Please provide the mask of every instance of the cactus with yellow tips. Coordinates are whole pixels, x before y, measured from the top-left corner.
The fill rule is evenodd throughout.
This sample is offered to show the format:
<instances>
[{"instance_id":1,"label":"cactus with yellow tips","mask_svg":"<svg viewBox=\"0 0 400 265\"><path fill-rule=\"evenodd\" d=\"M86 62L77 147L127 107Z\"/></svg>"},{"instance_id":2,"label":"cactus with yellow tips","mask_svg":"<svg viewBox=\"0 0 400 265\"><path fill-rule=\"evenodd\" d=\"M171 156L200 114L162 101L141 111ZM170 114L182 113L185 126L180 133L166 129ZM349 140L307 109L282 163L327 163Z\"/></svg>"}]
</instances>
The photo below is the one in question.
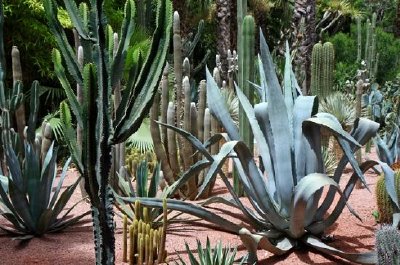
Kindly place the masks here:
<instances>
[{"instance_id":1,"label":"cactus with yellow tips","mask_svg":"<svg viewBox=\"0 0 400 265\"><path fill-rule=\"evenodd\" d=\"M139 200L135 201L135 208L142 212L141 214L137 214L134 219L128 230L128 226L124 224L128 219L125 215L123 219L123 259L126 249L126 245L128 240L125 235L129 234L129 264L144 264L148 265L164 263L166 258L165 246L167 225L167 204L164 198L163 207L163 212L162 225L151 220L150 219L146 220L148 208L142 207Z\"/></svg>"}]
</instances>

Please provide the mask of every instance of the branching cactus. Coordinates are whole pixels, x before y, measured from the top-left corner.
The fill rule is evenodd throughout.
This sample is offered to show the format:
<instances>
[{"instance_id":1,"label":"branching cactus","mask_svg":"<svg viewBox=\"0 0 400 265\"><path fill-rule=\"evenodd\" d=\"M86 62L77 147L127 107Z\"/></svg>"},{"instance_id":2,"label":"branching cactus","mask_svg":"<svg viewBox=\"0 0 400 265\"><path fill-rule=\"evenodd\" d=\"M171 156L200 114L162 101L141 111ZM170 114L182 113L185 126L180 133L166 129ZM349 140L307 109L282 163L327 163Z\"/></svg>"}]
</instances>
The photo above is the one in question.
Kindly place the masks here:
<instances>
[{"instance_id":1,"label":"branching cactus","mask_svg":"<svg viewBox=\"0 0 400 265\"><path fill-rule=\"evenodd\" d=\"M312 94L317 96L321 99L325 98L333 92L334 66L334 48L331 42L327 42L323 44L319 43L314 45L312 52L311 78L311 88Z\"/></svg>"},{"instance_id":2,"label":"branching cactus","mask_svg":"<svg viewBox=\"0 0 400 265\"><path fill-rule=\"evenodd\" d=\"M66 35L57 17L57 5L55 1L45 0L44 5L50 28L55 36L59 49L53 51L53 58L56 74L67 95L69 104L78 124L82 129L82 149L81 153L76 145L76 133L72 127L70 118L62 117L67 122L63 127L68 136L68 146L70 150L75 164L85 180L85 188L88 194L91 205L94 230L94 238L96 254L96 264L113 264L115 260L115 251L113 197L109 183L109 178L112 162L111 152L113 145L123 142L138 129L143 119L149 111L162 71L168 49L169 37L172 20L172 6L169 0L158 1L156 28L153 34L152 42L149 53L145 59L140 56L130 69L124 69L131 38L134 33L135 4L133 0L128 0L125 5L124 16L116 53L112 54L113 33L106 24L102 0L91 0L88 12L80 12L74 1L65 0L64 4L73 24L79 35L84 54L83 68L78 64L75 52L67 40ZM121 95L121 101L113 116L112 111L111 97L115 86L120 82L123 77L127 78L126 86ZM78 100L68 81L64 63L75 82L83 86L84 95L82 105ZM62 113L67 114L66 107L64 104ZM122 76L128 72L128 76Z\"/></svg>"}]
</instances>

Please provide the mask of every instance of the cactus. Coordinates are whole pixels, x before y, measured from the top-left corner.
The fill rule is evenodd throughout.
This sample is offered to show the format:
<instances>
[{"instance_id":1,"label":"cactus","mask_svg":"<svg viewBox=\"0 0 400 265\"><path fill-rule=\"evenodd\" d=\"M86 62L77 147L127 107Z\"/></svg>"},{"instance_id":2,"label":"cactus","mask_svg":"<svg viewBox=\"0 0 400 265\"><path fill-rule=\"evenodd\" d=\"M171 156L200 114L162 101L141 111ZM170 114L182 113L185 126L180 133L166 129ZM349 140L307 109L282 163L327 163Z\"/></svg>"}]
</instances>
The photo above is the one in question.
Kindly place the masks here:
<instances>
[{"instance_id":1,"label":"cactus","mask_svg":"<svg viewBox=\"0 0 400 265\"><path fill-rule=\"evenodd\" d=\"M317 96L321 99L325 98L333 92L334 66L334 48L331 42L327 42L323 44L319 43L315 44L312 51L311 77L311 90L312 94Z\"/></svg>"},{"instance_id":2,"label":"cactus","mask_svg":"<svg viewBox=\"0 0 400 265\"><path fill-rule=\"evenodd\" d=\"M162 225L158 226L150 221L147 216L148 208L141 206L139 200L135 201L136 212L140 212L143 213L133 219L132 224L128 227L125 222L128 218L124 215L123 222L123 259L127 252L128 240L126 236L129 233L129 264L135 265L144 264L148 265L153 264L161 264L165 262L166 258L166 252L165 247L167 224L167 204L165 198L163 201L163 212Z\"/></svg>"},{"instance_id":3,"label":"cactus","mask_svg":"<svg viewBox=\"0 0 400 265\"><path fill-rule=\"evenodd\" d=\"M172 6L169 0L158 1L156 28L153 35L151 47L147 58L137 63L130 69L124 69L127 53L134 30L135 4L133 0L128 0L125 5L121 34L116 54L111 53L110 29L105 26L106 18L103 11L103 0L90 1L91 5L87 10L83 5L81 9L86 12L80 12L74 1L64 1L65 7L78 34L85 56L83 69L79 66L74 50L68 42L66 35L57 17L58 7L54 0L45 0L44 7L50 28L56 39L59 49L53 51L53 60L56 74L65 91L72 111L78 124L82 129L82 152L76 147L76 135L69 133L74 130L71 123L64 125L64 131L68 131L69 135L67 144L78 170L85 180L85 188L88 194L91 205L94 233L94 239L96 255L96 264L113 264L115 257L115 243L113 215L113 202L114 198L109 185L109 178L112 162L112 157L111 153L113 145L123 142L138 129L143 119L149 111L156 87L160 79L168 48L168 42L171 24L172 12ZM121 102L115 112L116 116L112 115L111 96L115 86L122 80L124 71L129 73L124 91L121 97ZM84 98L81 106L67 79L63 59L73 80L84 87Z\"/></svg>"},{"instance_id":4,"label":"cactus","mask_svg":"<svg viewBox=\"0 0 400 265\"><path fill-rule=\"evenodd\" d=\"M379 217L378 215L378 221L381 223L392 223L393 219L394 207L396 207L392 201L386 189L384 176L383 175L379 177L379 178L376 185L376 197ZM395 188L397 195L397 196L400 201L400 171L397 170L395 174Z\"/></svg>"},{"instance_id":5,"label":"cactus","mask_svg":"<svg viewBox=\"0 0 400 265\"><path fill-rule=\"evenodd\" d=\"M249 100L251 104L254 104L254 92L250 88L250 82L254 82L254 77L255 33L255 22L253 17L249 15L244 17L241 29L240 45L238 47L239 68L238 81L239 86ZM251 130L250 125L243 110L241 106L239 106L239 131L242 139L253 153L254 147L254 138ZM234 187L235 191L239 196L243 196L243 189L241 186L236 174L234 174Z\"/></svg>"},{"instance_id":6,"label":"cactus","mask_svg":"<svg viewBox=\"0 0 400 265\"><path fill-rule=\"evenodd\" d=\"M382 226L376 233L376 246L378 258L378 265L400 265L400 234L396 227L388 226Z\"/></svg>"},{"instance_id":7,"label":"cactus","mask_svg":"<svg viewBox=\"0 0 400 265\"><path fill-rule=\"evenodd\" d=\"M365 63L368 74L368 78L372 81L376 80L377 70L378 72L379 54L376 50L376 45L377 43L375 30L376 28L376 21L377 17L376 13L373 13L372 20L371 22L368 18L365 24L366 38L364 48L364 54L363 59ZM358 52L361 58L361 50L362 46L361 39L361 31L362 27L360 18L357 21L357 37Z\"/></svg>"}]
</instances>

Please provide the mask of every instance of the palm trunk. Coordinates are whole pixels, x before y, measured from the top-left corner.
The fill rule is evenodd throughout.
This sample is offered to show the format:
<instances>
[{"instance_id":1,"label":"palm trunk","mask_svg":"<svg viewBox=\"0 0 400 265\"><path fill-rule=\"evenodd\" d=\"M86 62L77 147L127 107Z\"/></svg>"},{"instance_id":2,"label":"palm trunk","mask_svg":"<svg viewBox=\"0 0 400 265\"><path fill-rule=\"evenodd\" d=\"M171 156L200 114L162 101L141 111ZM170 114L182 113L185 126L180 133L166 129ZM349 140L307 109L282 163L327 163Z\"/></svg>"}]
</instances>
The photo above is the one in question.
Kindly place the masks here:
<instances>
[{"instance_id":1,"label":"palm trunk","mask_svg":"<svg viewBox=\"0 0 400 265\"><path fill-rule=\"evenodd\" d=\"M217 38L217 49L221 59L221 69L220 73L222 80L227 80L228 63L227 58L227 53L231 46L231 36L230 32L231 18L232 18L230 9L232 1L228 0L216 0L217 14L217 36L224 36Z\"/></svg>"},{"instance_id":2,"label":"palm trunk","mask_svg":"<svg viewBox=\"0 0 400 265\"><path fill-rule=\"evenodd\" d=\"M400 0L398 0L397 3L396 15L394 28L394 32L397 37L400 37Z\"/></svg>"},{"instance_id":3,"label":"palm trunk","mask_svg":"<svg viewBox=\"0 0 400 265\"><path fill-rule=\"evenodd\" d=\"M295 5L294 14L292 22L293 31L295 36L295 41L298 46L298 50L294 59L296 67L296 74L298 78L299 82L302 86L303 94L305 95L309 94L310 90L311 78L311 55L313 46L316 42L317 38L316 31L316 0L296 0Z\"/></svg>"}]
</instances>

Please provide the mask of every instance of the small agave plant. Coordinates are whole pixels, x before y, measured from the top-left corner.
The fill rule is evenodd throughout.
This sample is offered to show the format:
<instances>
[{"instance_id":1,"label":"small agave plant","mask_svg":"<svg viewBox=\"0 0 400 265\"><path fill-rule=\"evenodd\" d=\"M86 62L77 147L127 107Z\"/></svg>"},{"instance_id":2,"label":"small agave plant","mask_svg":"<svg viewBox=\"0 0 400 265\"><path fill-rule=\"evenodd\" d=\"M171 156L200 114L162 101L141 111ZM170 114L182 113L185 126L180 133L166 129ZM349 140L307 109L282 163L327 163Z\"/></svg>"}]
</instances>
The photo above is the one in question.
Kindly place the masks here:
<instances>
[{"instance_id":1,"label":"small agave plant","mask_svg":"<svg viewBox=\"0 0 400 265\"><path fill-rule=\"evenodd\" d=\"M204 250L200 241L201 240L197 240L197 247L198 259L195 257L188 244L185 241L185 247L189 257L190 265L232 265L235 263L235 259L237 250L237 248L223 247L220 240L212 250L211 246L210 241L207 236L206 248ZM175 265L186 265L189 264L185 262L179 254L178 256L179 261L175 261ZM243 260L237 264L241 265L245 263Z\"/></svg>"},{"instance_id":2,"label":"small agave plant","mask_svg":"<svg viewBox=\"0 0 400 265\"><path fill-rule=\"evenodd\" d=\"M235 88L238 98L247 116L260 152L265 173L257 166L251 151L243 142L235 125L222 101L222 96L211 74L207 70L207 84L208 108L225 129L227 141L216 155L212 155L207 152L206 146L217 141L216 136L203 144L189 133L169 126L190 141L205 158L192 166L178 181L172 188L177 188L190 178L194 173L209 166L208 174L199 190L198 198L218 173L232 195L232 199L220 198L211 200L225 203L241 210L249 226L239 225L227 220L203 207L186 202L168 200L169 209L181 211L204 219L231 233L238 234L249 252L247 263L251 264L257 261L257 249L262 249L278 255L285 254L301 243L329 255L335 255L350 261L366 264L375 264L377 259L375 252L363 253L346 253L324 243L323 238L324 231L335 223L345 206L359 219L360 218L347 202L356 182L360 180L366 186L363 172L378 163L373 161L364 162L359 166L354 156L355 152L372 137L376 134L379 124L370 120L362 118L356 120L350 133L346 132L334 116L327 113L318 113L318 101L316 97L301 95L291 67L288 44L287 47L283 86L283 91L276 75L274 64L264 37L260 31L260 55L258 61L261 84L258 89L261 101L253 107L239 88ZM321 128L331 131L344 153L331 178L326 174L321 152ZM232 157L252 209L244 205L233 190L232 185L220 169L227 157ZM354 172L347 182L343 191L338 187L344 169L349 162ZM162 200L142 198L123 198L127 201L140 200L143 205L162 208ZM337 191L341 197L338 202L333 202ZM326 186L330 187L328 192L323 194L321 189Z\"/></svg>"}]
</instances>

